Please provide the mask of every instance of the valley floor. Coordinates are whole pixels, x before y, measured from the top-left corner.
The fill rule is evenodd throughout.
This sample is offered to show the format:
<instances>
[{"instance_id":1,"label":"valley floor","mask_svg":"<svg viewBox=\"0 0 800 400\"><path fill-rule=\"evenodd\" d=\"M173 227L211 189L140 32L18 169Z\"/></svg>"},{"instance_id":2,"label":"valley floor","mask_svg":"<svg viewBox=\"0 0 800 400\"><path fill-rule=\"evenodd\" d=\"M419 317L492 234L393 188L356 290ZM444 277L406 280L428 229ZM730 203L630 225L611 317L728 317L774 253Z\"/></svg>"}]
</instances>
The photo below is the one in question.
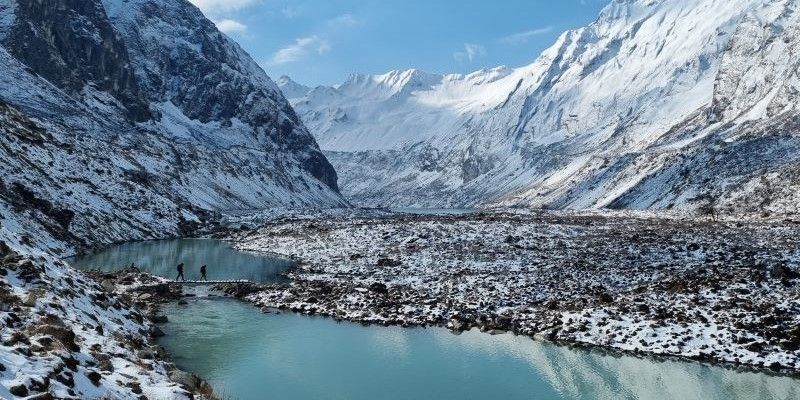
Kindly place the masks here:
<instances>
[{"instance_id":1,"label":"valley floor","mask_svg":"<svg viewBox=\"0 0 800 400\"><path fill-rule=\"evenodd\" d=\"M793 222L714 222L669 218L498 212L453 216L339 216L320 218L287 218L268 223L258 230L233 235L239 250L284 254L297 260L299 265L289 273L289 283L259 286L238 295L261 307L280 308L367 323L406 325L445 325L456 332L476 327L486 331L505 331L567 343L601 346L626 351L733 363L796 373L800 368L800 225Z\"/></svg>"}]
</instances>

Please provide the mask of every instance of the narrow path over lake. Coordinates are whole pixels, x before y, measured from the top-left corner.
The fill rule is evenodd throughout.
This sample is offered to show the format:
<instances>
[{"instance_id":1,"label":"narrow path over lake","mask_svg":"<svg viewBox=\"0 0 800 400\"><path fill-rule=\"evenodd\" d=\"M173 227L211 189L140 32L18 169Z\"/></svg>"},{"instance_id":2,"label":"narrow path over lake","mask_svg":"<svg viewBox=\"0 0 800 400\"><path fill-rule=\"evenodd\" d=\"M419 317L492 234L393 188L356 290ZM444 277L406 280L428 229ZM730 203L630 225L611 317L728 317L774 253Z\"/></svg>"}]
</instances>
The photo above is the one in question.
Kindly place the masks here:
<instances>
[{"instance_id":1,"label":"narrow path over lake","mask_svg":"<svg viewBox=\"0 0 800 400\"><path fill-rule=\"evenodd\" d=\"M132 263L144 272L171 279L175 278L177 274L176 267L178 263L185 263L185 279L190 280L200 279L200 265L208 265L208 280L247 280L260 283L273 282L283 279L278 275L292 265L290 261L276 257L267 257L250 254L234 250L227 242L210 239L178 239L174 240L132 242L118 245L101 252L68 260L77 269L97 269L105 271L119 271Z\"/></svg>"},{"instance_id":2,"label":"narrow path over lake","mask_svg":"<svg viewBox=\"0 0 800 400\"><path fill-rule=\"evenodd\" d=\"M494 336L474 331L455 336L443 328L409 329L394 327L369 327L288 313L264 314L254 307L229 298L200 296L188 299L187 305L169 304L165 310L171 321L162 327L167 334L160 342L173 356L178 366L207 378L221 396L240 399L485 399L800 399L800 380L752 372L740 372L693 362L654 360L558 346L508 334ZM173 279L175 264L183 261L187 266L187 278L193 278L201 264L209 264L209 278L220 277L266 282L278 279L278 273L290 265L289 261L235 252L225 242L210 240L176 240L170 241L131 243L73 261L75 266L120 268L134 262L144 270Z\"/></svg>"}]
</instances>

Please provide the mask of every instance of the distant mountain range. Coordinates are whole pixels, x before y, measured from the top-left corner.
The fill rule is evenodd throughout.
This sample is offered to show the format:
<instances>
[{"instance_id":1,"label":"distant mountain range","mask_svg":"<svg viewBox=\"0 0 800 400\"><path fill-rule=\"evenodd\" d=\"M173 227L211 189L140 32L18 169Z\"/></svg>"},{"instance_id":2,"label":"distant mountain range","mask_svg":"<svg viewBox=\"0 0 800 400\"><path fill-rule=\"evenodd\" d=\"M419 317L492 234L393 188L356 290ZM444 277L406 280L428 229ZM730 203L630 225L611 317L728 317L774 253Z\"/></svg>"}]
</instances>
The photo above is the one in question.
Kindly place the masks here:
<instances>
[{"instance_id":1,"label":"distant mountain range","mask_svg":"<svg viewBox=\"0 0 800 400\"><path fill-rule=\"evenodd\" d=\"M344 195L358 204L445 207L491 205L581 209L586 208L710 209L771 213L798 212L800 201L800 137L798 59L800 48L798 2L790 0L614 0L590 26L566 32L531 64L518 68L499 67L466 75L435 75L416 70L394 71L381 75L355 75L339 86L308 88L284 76L277 83L336 168Z\"/></svg>"},{"instance_id":2,"label":"distant mountain range","mask_svg":"<svg viewBox=\"0 0 800 400\"><path fill-rule=\"evenodd\" d=\"M194 6L185 0L53 0L45 1L8 1L0 4L0 223L12 232L29 234L40 248L63 249L92 246L123 240L154 238L177 235L204 216L222 210L280 207L326 207L347 205L337 190L337 175L276 85L236 43L223 34Z\"/></svg>"}]
</instances>

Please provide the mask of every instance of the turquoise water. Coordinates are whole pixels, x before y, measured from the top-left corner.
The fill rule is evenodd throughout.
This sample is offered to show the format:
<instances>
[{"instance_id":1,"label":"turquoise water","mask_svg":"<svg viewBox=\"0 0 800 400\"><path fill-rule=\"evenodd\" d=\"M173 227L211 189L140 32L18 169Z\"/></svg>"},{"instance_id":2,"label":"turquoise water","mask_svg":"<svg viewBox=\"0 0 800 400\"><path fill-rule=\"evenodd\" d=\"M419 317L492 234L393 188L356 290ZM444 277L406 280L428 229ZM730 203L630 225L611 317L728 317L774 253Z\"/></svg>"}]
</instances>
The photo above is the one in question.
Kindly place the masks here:
<instances>
[{"instance_id":1,"label":"turquoise water","mask_svg":"<svg viewBox=\"0 0 800 400\"><path fill-rule=\"evenodd\" d=\"M170 304L164 309L171 321L162 328L168 334L159 342L172 354L178 366L207 378L225 399L346 399L350 400L399 399L727 399L800 399L800 380L751 372L740 372L699 363L612 355L595 350L571 349L507 334L494 336L473 331L455 335L442 328L414 329L360 325L288 313L264 314L254 307L229 298L200 296L189 300L187 305ZM186 241L136 243L137 252L114 250L104 259L120 266L129 263L124 255L166 251L161 256L149 258L170 267L177 261L167 255L187 256L186 251L169 250L171 246L185 250ZM252 256L233 252L223 241L188 242L195 257L207 258L222 253L230 265L238 265L231 258L243 257L240 265L249 265ZM266 264L274 266L284 261L269 258ZM251 274L255 268L247 266L243 274ZM149 264L159 271L158 262Z\"/></svg>"},{"instance_id":2,"label":"turquoise water","mask_svg":"<svg viewBox=\"0 0 800 400\"><path fill-rule=\"evenodd\" d=\"M600 352L562 347L505 334L493 336L475 331L455 335L442 328L415 329L361 325L293 314L262 314L256 308L230 299L198 298L185 306L171 305L166 310L172 321L165 326L166 337L161 342L174 356L178 365L206 377L220 393L239 399L339 399L343 400L402 399L732 399L800 399L800 382L787 377L775 377L764 374L739 372L697 363L606 355Z\"/></svg>"},{"instance_id":3,"label":"turquoise water","mask_svg":"<svg viewBox=\"0 0 800 400\"><path fill-rule=\"evenodd\" d=\"M245 279L255 282L272 282L280 279L279 273L291 265L289 261L275 257L263 257L233 250L227 242L209 239L178 239L172 240L133 242L115 246L99 253L74 258L67 260L77 269L97 269L105 271L117 271L134 263L140 270L173 280L177 274L176 267L178 263L185 263L185 279L200 279L200 265L207 264L207 276L209 280L222 280Z\"/></svg>"}]
</instances>

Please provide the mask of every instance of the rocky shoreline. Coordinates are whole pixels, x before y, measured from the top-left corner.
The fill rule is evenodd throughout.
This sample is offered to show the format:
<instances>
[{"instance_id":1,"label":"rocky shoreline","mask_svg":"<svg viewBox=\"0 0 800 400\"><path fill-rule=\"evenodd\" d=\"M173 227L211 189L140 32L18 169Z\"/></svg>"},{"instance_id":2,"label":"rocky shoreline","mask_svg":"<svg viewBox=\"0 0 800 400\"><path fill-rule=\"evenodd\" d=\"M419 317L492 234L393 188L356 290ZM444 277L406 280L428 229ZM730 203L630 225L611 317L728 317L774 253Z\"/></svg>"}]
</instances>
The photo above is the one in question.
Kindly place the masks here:
<instances>
[{"instance_id":1,"label":"rocky shoreline","mask_svg":"<svg viewBox=\"0 0 800 400\"><path fill-rule=\"evenodd\" d=\"M255 231L231 235L239 250L282 254L299 262L288 274L289 283L223 288L226 292L265 309L275 308L370 324L410 326L444 326L456 332L476 328L489 333L508 332L570 345L593 346L634 354L684 358L794 375L800 370L800 277L798 273L800 226L792 221L733 222L589 215L496 212L459 216L413 216L307 219L286 219L269 223Z\"/></svg>"},{"instance_id":2,"label":"rocky shoreline","mask_svg":"<svg viewBox=\"0 0 800 400\"><path fill-rule=\"evenodd\" d=\"M165 320L152 305L175 294L161 289L127 292L121 290L116 281L126 282L131 287L147 288L142 280L156 279L151 277L133 278L121 273L119 279L76 271L64 262L28 247L20 237L20 242L0 243L0 329L0 398L61 399L102 398L163 399L214 399L213 391L207 383L176 368L166 352L152 340L161 333L157 325ZM97 282L87 275L102 278Z\"/></svg>"},{"instance_id":3,"label":"rocky shoreline","mask_svg":"<svg viewBox=\"0 0 800 400\"><path fill-rule=\"evenodd\" d=\"M150 323L148 335L151 339L151 345L154 350L154 357L167 365L170 379L191 393L199 396L203 399L213 400L217 398L211 385L204 379L198 375L181 370L176 367L169 353L162 347L154 343L154 339L165 335L159 326L169 322L168 317L161 312L161 308L164 304L172 302L185 302L185 296L180 286L170 284L169 280L133 269L116 272L98 271L96 270L83 272L97 282L108 292L113 293L129 304L141 311L142 318Z\"/></svg>"}]
</instances>

